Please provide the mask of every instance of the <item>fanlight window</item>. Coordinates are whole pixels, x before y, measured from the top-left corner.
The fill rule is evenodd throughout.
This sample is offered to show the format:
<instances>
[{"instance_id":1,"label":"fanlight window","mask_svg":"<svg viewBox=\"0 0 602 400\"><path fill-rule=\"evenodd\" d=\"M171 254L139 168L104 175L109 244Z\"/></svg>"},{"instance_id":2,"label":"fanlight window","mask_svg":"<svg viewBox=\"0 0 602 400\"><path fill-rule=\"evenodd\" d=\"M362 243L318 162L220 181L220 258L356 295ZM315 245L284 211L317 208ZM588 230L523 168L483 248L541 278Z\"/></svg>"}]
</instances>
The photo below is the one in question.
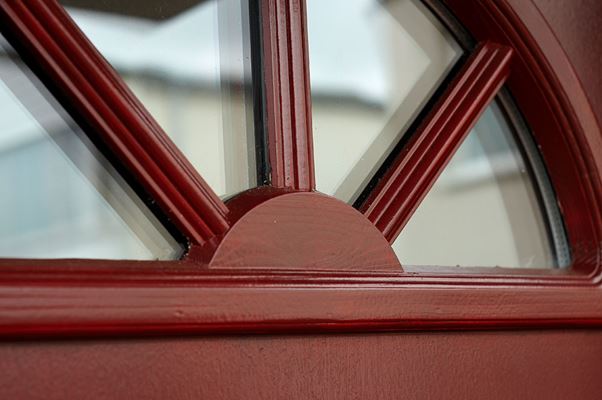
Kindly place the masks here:
<instances>
[{"instance_id":1,"label":"fanlight window","mask_svg":"<svg viewBox=\"0 0 602 400\"><path fill-rule=\"evenodd\" d=\"M507 76L512 49L492 43L482 43L475 49L460 43L423 3L417 0L336 0L325 2L307 0L310 82L303 82L294 65L274 83L274 62L266 63L265 37L258 34L260 15L256 2L241 0L162 2L98 2L63 0L69 14L214 191L224 200L248 189L271 184L279 189L319 191L356 207L385 235L403 265L549 267L569 265L569 258L562 221L541 161L518 112L509 119L512 99L490 103L471 133L459 128L460 112L475 113L474 119L497 94ZM18 188L3 200L11 215L0 232L5 238L0 247L3 256L83 257L165 259L181 256L182 248L79 128L20 63L9 45L3 44L1 101L6 112L1 176L6 186ZM266 87L287 86L278 96L297 96L311 82L313 136L295 125L299 108L282 111L290 126L265 127ZM201 220L202 242L230 228L225 204L211 200L221 214L215 231ZM484 96L480 110L466 107L469 93ZM459 148L450 162L438 149L449 138L449 148ZM285 39L276 36L273 52ZM288 180L304 183L277 185ZM52 238L32 247L42 237ZM291 53L285 63L300 55ZM434 184L425 179L440 176ZM34 157L40 164L27 162Z\"/></svg>"},{"instance_id":2,"label":"fanlight window","mask_svg":"<svg viewBox=\"0 0 602 400\"><path fill-rule=\"evenodd\" d=\"M351 203L357 199L358 191L365 186L393 147L407 131L410 125L458 60L463 52L452 36L419 1L334 0L326 2L309 0L307 4L312 108L317 190Z\"/></svg>"},{"instance_id":3,"label":"fanlight window","mask_svg":"<svg viewBox=\"0 0 602 400\"><path fill-rule=\"evenodd\" d=\"M498 266L534 268L548 267L568 264L568 254L556 254L552 236L529 165L525 162L506 117L497 103L492 103L486 110L393 244L393 249L404 264L419 265Z\"/></svg>"}]
</instances>

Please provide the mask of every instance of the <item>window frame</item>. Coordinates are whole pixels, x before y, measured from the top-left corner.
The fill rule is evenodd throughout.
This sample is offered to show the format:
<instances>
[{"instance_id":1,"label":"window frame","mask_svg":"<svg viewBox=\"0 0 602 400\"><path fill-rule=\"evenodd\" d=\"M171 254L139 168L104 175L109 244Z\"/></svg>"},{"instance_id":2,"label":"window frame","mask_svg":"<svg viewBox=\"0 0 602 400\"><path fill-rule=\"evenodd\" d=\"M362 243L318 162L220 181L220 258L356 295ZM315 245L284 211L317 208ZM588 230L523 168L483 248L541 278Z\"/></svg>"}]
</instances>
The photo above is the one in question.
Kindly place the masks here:
<instances>
[{"instance_id":1,"label":"window frame","mask_svg":"<svg viewBox=\"0 0 602 400\"><path fill-rule=\"evenodd\" d=\"M0 259L0 337L47 336L100 336L115 335L382 331L428 329L465 329L602 327L602 211L602 156L602 135L585 94L565 54L533 3L520 0L482 0L468 7L460 0L443 0L479 42L493 41L512 48L515 53L507 85L531 127L558 196L573 254L573 263L568 270L493 270L486 268L405 267L403 272L292 271L281 269L210 269L206 259L236 219L200 177L56 1L0 2L0 18L9 40L72 115L105 143L189 241L189 251L181 261L38 260ZM261 0L266 129L270 144L271 176L275 191L310 191L314 188L305 12L304 0Z\"/></svg>"}]
</instances>

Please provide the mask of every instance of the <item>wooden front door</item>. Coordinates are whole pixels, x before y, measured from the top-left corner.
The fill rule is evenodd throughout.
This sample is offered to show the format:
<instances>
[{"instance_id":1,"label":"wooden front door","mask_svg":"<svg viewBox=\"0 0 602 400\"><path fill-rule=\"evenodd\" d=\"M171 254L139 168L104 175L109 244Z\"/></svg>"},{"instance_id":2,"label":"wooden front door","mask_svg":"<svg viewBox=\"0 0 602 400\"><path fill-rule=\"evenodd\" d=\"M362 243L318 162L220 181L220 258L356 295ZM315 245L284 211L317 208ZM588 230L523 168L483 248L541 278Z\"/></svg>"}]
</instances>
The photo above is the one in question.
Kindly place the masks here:
<instances>
[{"instance_id":1,"label":"wooden front door","mask_svg":"<svg viewBox=\"0 0 602 400\"><path fill-rule=\"evenodd\" d=\"M411 135L398 143L359 196L349 203L316 191L306 5L304 0L265 0L249 2L253 110L257 148L257 185L223 201L192 165L70 17L59 2L39 0L27 2L0 1L0 32L63 108L184 249L180 259L145 261L7 258L0 260L0 389L3 398L218 398L341 398L487 398L598 399L602 390L602 135L600 130L602 89L589 63L602 47L598 41L586 48L557 8L532 0L424 1L425 5L462 43L465 54L411 126ZM540 153L570 254L568 268L534 269L430 267L406 265L391 247L485 109L496 96L529 125L535 150ZM583 3L581 19L583 33L594 28L600 17L599 6Z\"/></svg>"}]
</instances>

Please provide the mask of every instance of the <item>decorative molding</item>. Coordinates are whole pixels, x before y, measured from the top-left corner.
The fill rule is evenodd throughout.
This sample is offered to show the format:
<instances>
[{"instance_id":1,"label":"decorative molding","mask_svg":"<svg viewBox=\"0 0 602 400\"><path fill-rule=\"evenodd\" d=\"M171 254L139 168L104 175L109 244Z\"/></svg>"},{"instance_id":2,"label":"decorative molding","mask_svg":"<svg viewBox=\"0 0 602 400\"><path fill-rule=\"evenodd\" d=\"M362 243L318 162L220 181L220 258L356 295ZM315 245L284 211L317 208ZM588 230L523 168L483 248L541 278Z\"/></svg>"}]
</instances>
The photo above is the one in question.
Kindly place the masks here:
<instances>
[{"instance_id":1,"label":"decorative molding","mask_svg":"<svg viewBox=\"0 0 602 400\"><path fill-rule=\"evenodd\" d=\"M404 266L404 272L311 272L216 269L204 270L192 261L150 262L92 260L0 260L0 336L5 338L133 335L337 332L423 330L443 330L602 327L601 251L602 215L599 211L602 167L600 131L581 87L565 56L546 23L530 2L519 0L480 0L466 6L466 2L454 0L453 10L479 41L492 40L512 47L515 54L509 86L532 128L547 164L563 210L571 244L588 246L581 257L574 257L573 266L566 270L528 270L421 267ZM60 29L52 40L47 31L22 3L0 1L0 21L47 72L50 79L70 95L99 97L99 93L82 79L82 88L72 87L74 80L62 76L74 68L62 50L72 52L73 38L85 39L71 24L67 34ZM117 90L91 104L84 98L73 99L98 125L107 116L113 134L133 136L132 140L149 135L146 124L140 121L135 135L123 126L119 116L104 108L130 98ZM109 68L93 51L79 69L90 75L120 81L110 72L93 70ZM34 8L47 8L40 1L31 1ZM121 106L128 111L135 106L127 102ZM165 179L165 174L142 179ZM521 20L512 9L520 9ZM188 214L179 217L186 222ZM159 140L151 135L149 141Z\"/></svg>"},{"instance_id":2,"label":"decorative molding","mask_svg":"<svg viewBox=\"0 0 602 400\"><path fill-rule=\"evenodd\" d=\"M241 210L244 214L232 224L232 228L223 237L209 263L210 268L237 269L289 269L303 271L335 270L340 271L386 271L401 272L402 268L390 245L376 227L354 208L338 199L316 192L292 192L263 187L245 192L227 203L230 210Z\"/></svg>"},{"instance_id":3,"label":"decorative molding","mask_svg":"<svg viewBox=\"0 0 602 400\"><path fill-rule=\"evenodd\" d=\"M507 81L507 86L530 128L539 148L557 197L560 210L563 217L572 254L572 269L593 276L598 275L602 269L602 156L602 131L594 115L584 90L570 62L548 24L532 1L514 0L479 0L467 7L463 0L443 0L465 27L479 40L491 40L512 48L515 53L512 64L512 72Z\"/></svg>"},{"instance_id":4,"label":"decorative molding","mask_svg":"<svg viewBox=\"0 0 602 400\"><path fill-rule=\"evenodd\" d=\"M478 276L464 279L437 277L431 278L388 273L306 273L217 270L201 272L193 268L159 269L154 265L153 271L133 271L131 261L129 271L108 271L101 275L87 271L71 278L59 269L58 278L36 279L34 275L24 273L21 280L16 276L8 282L4 278L0 290L0 337L9 338L37 337L210 334L340 332L424 330L602 327L602 289L582 277L580 286L545 286L528 284L528 279L522 278L523 284L508 285L505 278L499 284L479 282Z\"/></svg>"},{"instance_id":5,"label":"decorative molding","mask_svg":"<svg viewBox=\"0 0 602 400\"><path fill-rule=\"evenodd\" d=\"M512 52L510 48L486 42L478 46L419 129L412 136L360 209L383 233L390 243L394 241L476 122L486 107L501 87L508 75Z\"/></svg>"},{"instance_id":6,"label":"decorative molding","mask_svg":"<svg viewBox=\"0 0 602 400\"><path fill-rule=\"evenodd\" d=\"M182 232L192 244L202 244L227 230L229 226L226 206L186 160L182 154L139 102L108 63L95 49L58 3L53 1L34 0L27 2L0 1L0 18L3 32L20 52L43 81L58 92L58 98L77 120L82 121L89 127L88 134L98 136L160 206L167 216Z\"/></svg>"},{"instance_id":7,"label":"decorative molding","mask_svg":"<svg viewBox=\"0 0 602 400\"><path fill-rule=\"evenodd\" d=\"M311 119L311 101L309 89L309 74L307 32L305 17L305 0L262 0L263 39L263 64L265 80L266 123L271 169L271 185L278 188L288 188L299 191L312 191L315 187L312 132Z\"/></svg>"}]
</instances>

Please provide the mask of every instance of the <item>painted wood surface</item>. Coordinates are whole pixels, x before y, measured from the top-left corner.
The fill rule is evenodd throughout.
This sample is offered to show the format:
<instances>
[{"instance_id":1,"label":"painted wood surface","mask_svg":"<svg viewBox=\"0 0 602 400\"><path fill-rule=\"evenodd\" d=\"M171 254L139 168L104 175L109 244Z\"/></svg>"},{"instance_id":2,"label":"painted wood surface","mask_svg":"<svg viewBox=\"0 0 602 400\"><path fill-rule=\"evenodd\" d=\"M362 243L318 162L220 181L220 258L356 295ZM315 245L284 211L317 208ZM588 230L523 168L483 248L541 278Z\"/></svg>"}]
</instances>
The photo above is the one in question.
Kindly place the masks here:
<instances>
[{"instance_id":1,"label":"painted wood surface","mask_svg":"<svg viewBox=\"0 0 602 400\"><path fill-rule=\"evenodd\" d=\"M303 191L309 191L315 189L315 184L311 116L311 99L309 89L309 72L307 32L305 17L305 0L263 0L261 9L263 22L263 64L265 80L266 126L268 133L268 141L271 169L271 185L278 188L288 188Z\"/></svg>"},{"instance_id":2,"label":"painted wood surface","mask_svg":"<svg viewBox=\"0 0 602 400\"><path fill-rule=\"evenodd\" d=\"M16 263L4 277L0 290L0 338L203 334L403 331L408 330L476 330L493 329L602 327L602 292L599 282L592 282L579 276L555 279L547 274L525 277L518 274L513 282L505 275L498 279L480 275L396 273L348 273L322 272L306 273L221 269L200 271L193 267L159 269L157 265L141 269L146 263L129 262L123 271L108 270L99 275L100 268L61 267L61 261L47 267L45 273L38 267L33 272L26 262Z\"/></svg>"},{"instance_id":3,"label":"painted wood surface","mask_svg":"<svg viewBox=\"0 0 602 400\"><path fill-rule=\"evenodd\" d=\"M495 40L515 48L515 66L522 74L508 82L540 145L566 219L571 245L577 246L573 267L567 271L448 270L435 267L415 268L404 266L404 273L227 270L207 268L192 258L174 262L137 262L73 260L0 260L0 356L2 397L11 398L377 398L598 399L602 391L600 373L602 360L601 217L600 211L601 135L585 93L602 92L602 88L589 86L584 89L544 19L531 2L522 0L474 1L467 7L448 1L479 40ZM128 339L73 340L82 336L120 336ZM586 15L580 23L597 27L600 22ZM194 334L226 334L230 336L182 337ZM71 340L41 341L44 336ZM268 334L236 337L240 333ZM152 335L179 337L148 338ZM582 46L572 51L588 51Z\"/></svg>"},{"instance_id":4,"label":"painted wood surface","mask_svg":"<svg viewBox=\"0 0 602 400\"><path fill-rule=\"evenodd\" d=\"M469 8L462 0L445 0L445 2L473 35L480 40L490 40L512 47L515 52L511 74L508 79L507 86L528 123L542 156L557 197L572 251L573 270L595 274L599 272L602 250L602 133L588 100L585 90L557 39L540 12L531 1L516 0L494 1L477 1ZM588 86L587 91L596 91L601 89ZM575 51L589 51L586 46Z\"/></svg>"},{"instance_id":5,"label":"painted wood surface","mask_svg":"<svg viewBox=\"0 0 602 400\"><path fill-rule=\"evenodd\" d=\"M575 330L539 332L535 331L454 333L422 333L374 335L324 335L245 337L240 336L196 338L18 343L0 343L0 384L4 398L11 399L169 399L411 399L461 399L598 400L602 391L602 331Z\"/></svg>"},{"instance_id":6,"label":"painted wood surface","mask_svg":"<svg viewBox=\"0 0 602 400\"><path fill-rule=\"evenodd\" d=\"M595 0L573 0L569 2L562 2L546 0L534 0L533 2L546 19L551 29L567 54L570 63L584 88L593 110L599 122L602 122L602 75L600 71L600 60L602 60L602 41L598 39L599 35L599 23L602 19L602 2Z\"/></svg>"},{"instance_id":7,"label":"painted wood surface","mask_svg":"<svg viewBox=\"0 0 602 400\"><path fill-rule=\"evenodd\" d=\"M33 70L57 97L78 123L85 127L86 133L107 145L112 153L125 167L128 171L161 208L166 215L181 231L191 244L202 244L228 229L227 208L214 192L199 175L132 93L127 86L102 56L95 49L59 4L55 1L33 0L28 2L0 1L0 20L3 25L3 30L14 47L18 49Z\"/></svg>"},{"instance_id":8,"label":"painted wood surface","mask_svg":"<svg viewBox=\"0 0 602 400\"><path fill-rule=\"evenodd\" d=\"M576 76L545 21L527 2L510 3L481 1L469 8L448 1L479 40L493 40L513 47L516 57L513 66L525 80L509 81L513 93L521 102L535 101L550 118L542 118L533 107L527 107L525 115L534 128L559 198L575 254L574 263L569 270L549 271L490 269L455 269L403 266L404 272L385 274L380 273L289 271L210 269L194 245L187 260L159 263L76 260L1 260L0 281L2 320L1 333L6 336L31 335L60 336L98 332L126 335L148 332L173 334L189 332L252 332L320 330L455 329L480 329L500 327L600 326L601 217L598 211L600 202L600 131ZM216 249L223 233L207 242ZM230 218L235 222L239 218L233 210ZM0 2L2 10L8 7L7 2ZM17 32L31 27L17 26Z\"/></svg>"},{"instance_id":9,"label":"painted wood surface","mask_svg":"<svg viewBox=\"0 0 602 400\"><path fill-rule=\"evenodd\" d=\"M403 271L391 247L376 227L354 208L334 198L318 193L277 193L259 204L251 198L255 196L264 197L265 190L261 188L248 192L231 203L253 204L250 208L232 227L221 241L209 263L210 267L253 269L278 269L349 271ZM230 209L237 209L237 205L229 203ZM267 189L271 194L275 190Z\"/></svg>"},{"instance_id":10,"label":"painted wood surface","mask_svg":"<svg viewBox=\"0 0 602 400\"><path fill-rule=\"evenodd\" d=\"M484 42L477 48L437 103L418 131L414 133L360 209L366 216L383 234L389 242L393 243L444 169L489 103L501 87L510 72L511 48L488 42Z\"/></svg>"}]
</instances>

